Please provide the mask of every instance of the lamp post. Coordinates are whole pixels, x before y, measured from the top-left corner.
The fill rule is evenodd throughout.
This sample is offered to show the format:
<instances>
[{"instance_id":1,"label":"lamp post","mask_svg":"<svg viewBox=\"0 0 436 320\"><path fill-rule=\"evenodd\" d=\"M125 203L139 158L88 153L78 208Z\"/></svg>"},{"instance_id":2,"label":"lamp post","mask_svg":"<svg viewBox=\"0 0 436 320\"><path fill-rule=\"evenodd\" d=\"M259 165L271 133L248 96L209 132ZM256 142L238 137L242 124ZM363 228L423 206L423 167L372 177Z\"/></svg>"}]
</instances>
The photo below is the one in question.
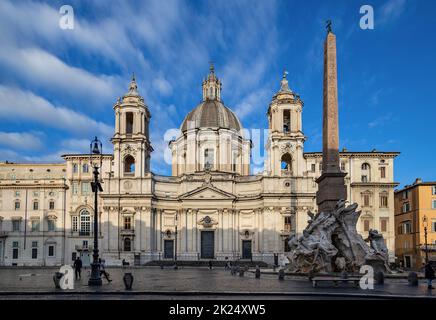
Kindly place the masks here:
<instances>
[{"instance_id":1,"label":"lamp post","mask_svg":"<svg viewBox=\"0 0 436 320\"><path fill-rule=\"evenodd\" d=\"M177 264L177 248L178 232L178 215L176 211L175 222L175 255L174 257L175 261L176 266Z\"/></svg>"},{"instance_id":2,"label":"lamp post","mask_svg":"<svg viewBox=\"0 0 436 320\"><path fill-rule=\"evenodd\" d=\"M98 233L98 191L102 192L103 190L98 178L99 174L98 169L102 167L102 143L96 138L91 142L90 147L90 163L93 168L94 181L91 184L92 190L94 193L94 242L93 257L93 261L91 265L91 276L88 282L89 286L102 286L102 280L100 274L99 266ZM100 164L96 160L93 164L92 160L98 155L100 155Z\"/></svg>"},{"instance_id":3,"label":"lamp post","mask_svg":"<svg viewBox=\"0 0 436 320\"><path fill-rule=\"evenodd\" d=\"M428 220L426 215L424 215L422 220L423 222L424 229L425 245L425 259L426 265L428 262L428 251L427 234Z\"/></svg>"}]
</instances>

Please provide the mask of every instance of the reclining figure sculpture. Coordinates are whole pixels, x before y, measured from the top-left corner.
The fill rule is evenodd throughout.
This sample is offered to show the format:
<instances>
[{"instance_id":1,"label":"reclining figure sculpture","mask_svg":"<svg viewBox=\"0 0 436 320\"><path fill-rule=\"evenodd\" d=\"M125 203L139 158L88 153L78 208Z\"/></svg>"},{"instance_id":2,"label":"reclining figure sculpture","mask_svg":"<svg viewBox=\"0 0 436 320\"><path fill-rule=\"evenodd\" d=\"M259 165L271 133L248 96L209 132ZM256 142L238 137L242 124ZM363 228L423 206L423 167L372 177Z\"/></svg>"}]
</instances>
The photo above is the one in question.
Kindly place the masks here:
<instances>
[{"instance_id":1,"label":"reclining figure sculpture","mask_svg":"<svg viewBox=\"0 0 436 320\"><path fill-rule=\"evenodd\" d=\"M359 272L361 265L371 265L379 271L388 271L388 251L384 242L382 235L375 230L370 230L368 237L365 241L356 229L356 225L361 212L356 210L358 205L355 203L345 207L345 200L339 200L332 212L320 212L315 215L311 212L307 212L311 219L303 233L298 239L295 235L290 238L288 243L290 248L288 255L290 262L289 267L291 272L313 273L324 272ZM365 242L370 241L370 246Z\"/></svg>"}]
</instances>

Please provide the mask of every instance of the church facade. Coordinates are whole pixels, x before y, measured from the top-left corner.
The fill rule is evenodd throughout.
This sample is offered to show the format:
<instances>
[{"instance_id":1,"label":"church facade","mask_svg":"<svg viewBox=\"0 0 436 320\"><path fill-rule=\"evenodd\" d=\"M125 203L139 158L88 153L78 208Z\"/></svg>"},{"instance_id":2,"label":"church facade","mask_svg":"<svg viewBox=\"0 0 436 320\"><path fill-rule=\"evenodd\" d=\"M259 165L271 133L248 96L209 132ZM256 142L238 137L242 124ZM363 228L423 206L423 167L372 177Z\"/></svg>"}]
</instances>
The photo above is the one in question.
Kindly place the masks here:
<instances>
[{"instance_id":1,"label":"church facade","mask_svg":"<svg viewBox=\"0 0 436 320\"><path fill-rule=\"evenodd\" d=\"M289 87L285 74L267 109L269 132L266 144L266 158L263 173L250 174L251 141L244 137L240 120L221 100L222 85L212 65L208 75L203 82L201 103L188 113L180 127L180 135L169 144L172 157L172 176L157 175L151 171L150 164L153 149L149 136L150 111L138 91L134 77L128 91L113 107L115 115L115 131L112 139L113 153L103 155L101 172L103 191L99 198L99 244L100 254L107 264L120 264L122 259L138 265L157 260L209 260L242 259L272 263L275 256L287 251L287 239L293 234L300 234L307 224L309 211L316 212L316 180L321 174L322 152L304 152L305 137L302 126L303 101ZM70 263L80 255L85 265L92 259L93 239L93 194L91 190L92 169L89 154L66 154L61 164L32 164L0 163L0 265L57 265ZM371 228L377 229L383 234L393 261L395 244L394 232L394 160L398 153L373 151L365 152L351 152L344 149L340 154L341 170L346 173L347 201L358 203L362 213L357 227L364 237Z\"/></svg>"}]
</instances>

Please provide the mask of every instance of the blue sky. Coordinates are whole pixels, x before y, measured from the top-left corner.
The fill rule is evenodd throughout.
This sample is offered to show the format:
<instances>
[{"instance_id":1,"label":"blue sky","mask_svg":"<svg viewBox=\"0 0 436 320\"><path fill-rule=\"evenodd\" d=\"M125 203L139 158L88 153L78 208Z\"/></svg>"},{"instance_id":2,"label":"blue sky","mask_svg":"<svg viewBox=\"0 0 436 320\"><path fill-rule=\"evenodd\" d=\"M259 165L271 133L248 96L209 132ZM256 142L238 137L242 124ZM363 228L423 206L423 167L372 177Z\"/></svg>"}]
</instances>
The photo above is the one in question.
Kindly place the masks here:
<instances>
[{"instance_id":1,"label":"blue sky","mask_svg":"<svg viewBox=\"0 0 436 320\"><path fill-rule=\"evenodd\" d=\"M89 141L95 134L101 137L107 152L112 151L109 139L113 131L113 102L126 92L132 72L136 74L139 90L152 112L151 139L155 151L152 155L152 171L161 174L170 174L170 167L162 161L166 142L162 140L165 130L179 127L184 117L201 100L201 81L208 71L208 61L214 61L217 75L223 80L223 101L238 114L245 128L267 128L265 113L273 95L278 89L283 70L287 69L290 87L300 95L305 104L303 111L303 129L308 138L304 151L321 151L323 41L325 36L325 20L331 19L337 36L340 122L340 145L351 151L401 151L395 162L395 180L404 185L419 177L425 180L436 180L434 131L436 115L436 40L436 1L389 0L381 1L265 1L183 1L163 0L143 1L98 1L18 1L2 0L0 4L0 133L0 161L35 162L60 162L59 154L88 151ZM64 3L74 7L75 23L73 31L59 28L59 9ZM360 7L365 4L373 5L375 15L375 30L359 29ZM256 164L254 171L262 169Z\"/></svg>"}]
</instances>

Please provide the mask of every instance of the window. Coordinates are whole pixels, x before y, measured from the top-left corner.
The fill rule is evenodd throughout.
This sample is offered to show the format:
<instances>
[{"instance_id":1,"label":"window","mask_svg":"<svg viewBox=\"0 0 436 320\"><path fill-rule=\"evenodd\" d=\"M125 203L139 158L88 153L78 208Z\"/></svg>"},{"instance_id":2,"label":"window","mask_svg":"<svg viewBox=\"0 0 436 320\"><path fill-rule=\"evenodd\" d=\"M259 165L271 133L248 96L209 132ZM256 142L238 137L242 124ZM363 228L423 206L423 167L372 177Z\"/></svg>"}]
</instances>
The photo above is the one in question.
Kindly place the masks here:
<instances>
[{"instance_id":1,"label":"window","mask_svg":"<svg viewBox=\"0 0 436 320\"><path fill-rule=\"evenodd\" d=\"M50 210L54 210L55 208L55 204L54 200L50 200L49 204L49 208Z\"/></svg>"},{"instance_id":2,"label":"window","mask_svg":"<svg viewBox=\"0 0 436 320\"><path fill-rule=\"evenodd\" d=\"M49 245L48 248L48 257L54 257L55 255L55 246L53 245Z\"/></svg>"},{"instance_id":3,"label":"window","mask_svg":"<svg viewBox=\"0 0 436 320\"><path fill-rule=\"evenodd\" d=\"M127 230L131 230L131 217L124 217L124 229Z\"/></svg>"},{"instance_id":4,"label":"window","mask_svg":"<svg viewBox=\"0 0 436 320\"><path fill-rule=\"evenodd\" d=\"M381 232L387 232L387 224L388 220L386 218L382 218L381 220L380 218L380 226Z\"/></svg>"},{"instance_id":5,"label":"window","mask_svg":"<svg viewBox=\"0 0 436 320\"><path fill-rule=\"evenodd\" d=\"M209 169L213 168L214 164L214 150L212 149L205 149L204 152L204 167L205 169Z\"/></svg>"},{"instance_id":6,"label":"window","mask_svg":"<svg viewBox=\"0 0 436 320\"><path fill-rule=\"evenodd\" d=\"M126 116L126 134L132 134L133 132L133 113L131 112L127 112L125 118Z\"/></svg>"},{"instance_id":7,"label":"window","mask_svg":"<svg viewBox=\"0 0 436 320\"><path fill-rule=\"evenodd\" d=\"M431 227L432 225L432 232L436 232L436 220L432 220Z\"/></svg>"},{"instance_id":8,"label":"window","mask_svg":"<svg viewBox=\"0 0 436 320\"><path fill-rule=\"evenodd\" d=\"M366 206L370 206L370 195L368 194L364 194L363 197L363 205Z\"/></svg>"},{"instance_id":9,"label":"window","mask_svg":"<svg viewBox=\"0 0 436 320\"><path fill-rule=\"evenodd\" d=\"M370 169L370 165L367 163L363 163L361 167L362 170L369 170Z\"/></svg>"},{"instance_id":10,"label":"window","mask_svg":"<svg viewBox=\"0 0 436 320\"><path fill-rule=\"evenodd\" d=\"M290 110L283 110L283 131L284 133L288 133L290 130Z\"/></svg>"},{"instance_id":11,"label":"window","mask_svg":"<svg viewBox=\"0 0 436 320\"><path fill-rule=\"evenodd\" d=\"M77 173L78 171L78 165L77 164L73 164L73 173Z\"/></svg>"},{"instance_id":12,"label":"window","mask_svg":"<svg viewBox=\"0 0 436 320\"><path fill-rule=\"evenodd\" d=\"M37 241L33 241L32 244L32 259L37 259L38 248L36 247L38 247L38 243Z\"/></svg>"},{"instance_id":13,"label":"window","mask_svg":"<svg viewBox=\"0 0 436 320\"><path fill-rule=\"evenodd\" d=\"M124 162L124 173L131 174L133 175L135 171L135 159L130 155L129 155L125 157Z\"/></svg>"},{"instance_id":14,"label":"window","mask_svg":"<svg viewBox=\"0 0 436 320\"><path fill-rule=\"evenodd\" d=\"M57 222L53 219L50 219L47 221L48 225L47 223L48 229L48 231L51 232L55 231L55 222Z\"/></svg>"},{"instance_id":15,"label":"window","mask_svg":"<svg viewBox=\"0 0 436 320\"><path fill-rule=\"evenodd\" d=\"M72 230L73 232L77 232L78 230L78 216L72 216Z\"/></svg>"},{"instance_id":16,"label":"window","mask_svg":"<svg viewBox=\"0 0 436 320\"><path fill-rule=\"evenodd\" d=\"M236 152L233 152L232 159L232 171L235 172L236 172L237 168L238 156L238 152L234 151Z\"/></svg>"},{"instance_id":17,"label":"window","mask_svg":"<svg viewBox=\"0 0 436 320\"><path fill-rule=\"evenodd\" d=\"M434 186L432 186L432 195L436 195L436 185Z\"/></svg>"},{"instance_id":18,"label":"window","mask_svg":"<svg viewBox=\"0 0 436 320\"><path fill-rule=\"evenodd\" d=\"M88 241L86 240L85 239L82 243L82 247L84 248L88 248Z\"/></svg>"},{"instance_id":19,"label":"window","mask_svg":"<svg viewBox=\"0 0 436 320\"><path fill-rule=\"evenodd\" d=\"M16 220L12 220L12 231L15 232L19 232L20 230L21 220L17 219Z\"/></svg>"},{"instance_id":20,"label":"window","mask_svg":"<svg viewBox=\"0 0 436 320\"><path fill-rule=\"evenodd\" d=\"M321 173L322 169L322 162L320 162L319 165L319 170Z\"/></svg>"},{"instance_id":21,"label":"window","mask_svg":"<svg viewBox=\"0 0 436 320\"><path fill-rule=\"evenodd\" d=\"M380 207L387 208L388 206L388 195L386 194L380 194Z\"/></svg>"},{"instance_id":22,"label":"window","mask_svg":"<svg viewBox=\"0 0 436 320\"><path fill-rule=\"evenodd\" d=\"M91 218L90 213L86 210L82 210L80 213L80 235L84 236L88 236L90 235L91 225Z\"/></svg>"},{"instance_id":23,"label":"window","mask_svg":"<svg viewBox=\"0 0 436 320\"><path fill-rule=\"evenodd\" d=\"M402 199L408 199L408 190L405 190L404 192L403 190Z\"/></svg>"},{"instance_id":24,"label":"window","mask_svg":"<svg viewBox=\"0 0 436 320\"><path fill-rule=\"evenodd\" d=\"M16 211L20 210L20 200L19 202L18 200L14 202L14 207Z\"/></svg>"},{"instance_id":25,"label":"window","mask_svg":"<svg viewBox=\"0 0 436 320\"><path fill-rule=\"evenodd\" d=\"M289 153L285 153L281 158L281 167L282 171L287 171L285 172L291 173L292 171L292 158L290 154Z\"/></svg>"},{"instance_id":26,"label":"window","mask_svg":"<svg viewBox=\"0 0 436 320\"><path fill-rule=\"evenodd\" d=\"M340 165L341 171L345 171L345 162L341 162Z\"/></svg>"},{"instance_id":27,"label":"window","mask_svg":"<svg viewBox=\"0 0 436 320\"><path fill-rule=\"evenodd\" d=\"M84 173L88 173L89 171L89 165L87 164L83 164L82 168L82 172Z\"/></svg>"},{"instance_id":28,"label":"window","mask_svg":"<svg viewBox=\"0 0 436 320\"><path fill-rule=\"evenodd\" d=\"M90 182L82 182L81 184L82 190L81 189L82 193L82 194L86 195L89 194L90 186Z\"/></svg>"},{"instance_id":29,"label":"window","mask_svg":"<svg viewBox=\"0 0 436 320\"><path fill-rule=\"evenodd\" d=\"M402 212L404 213L410 211L410 206L409 202L407 202L403 204L402 208Z\"/></svg>"},{"instance_id":30,"label":"window","mask_svg":"<svg viewBox=\"0 0 436 320\"><path fill-rule=\"evenodd\" d=\"M32 219L31 224L31 230L32 232L36 232L40 231L40 223L39 219Z\"/></svg>"},{"instance_id":31,"label":"window","mask_svg":"<svg viewBox=\"0 0 436 320\"><path fill-rule=\"evenodd\" d=\"M72 261L75 261L77 258L77 252L72 252Z\"/></svg>"},{"instance_id":32,"label":"window","mask_svg":"<svg viewBox=\"0 0 436 320\"><path fill-rule=\"evenodd\" d=\"M33 210L39 210L39 205L38 201L34 201L33 204Z\"/></svg>"},{"instance_id":33,"label":"window","mask_svg":"<svg viewBox=\"0 0 436 320\"><path fill-rule=\"evenodd\" d=\"M364 227L364 231L367 232L369 231L370 227L370 222L369 220L365 220L363 221Z\"/></svg>"},{"instance_id":34,"label":"window","mask_svg":"<svg viewBox=\"0 0 436 320\"><path fill-rule=\"evenodd\" d=\"M286 232L291 232L292 228L292 218L290 216L286 216L284 219L284 228Z\"/></svg>"},{"instance_id":35,"label":"window","mask_svg":"<svg viewBox=\"0 0 436 320\"><path fill-rule=\"evenodd\" d=\"M386 178L386 168L384 167L380 167L380 177L382 178Z\"/></svg>"},{"instance_id":36,"label":"window","mask_svg":"<svg viewBox=\"0 0 436 320\"><path fill-rule=\"evenodd\" d=\"M72 185L72 193L74 194L78 194L78 182L73 182Z\"/></svg>"},{"instance_id":37,"label":"window","mask_svg":"<svg viewBox=\"0 0 436 320\"><path fill-rule=\"evenodd\" d=\"M410 234L412 231L412 226L410 221L406 221L404 222L403 223L403 234Z\"/></svg>"},{"instance_id":38,"label":"window","mask_svg":"<svg viewBox=\"0 0 436 320\"><path fill-rule=\"evenodd\" d=\"M315 164L311 164L311 172L315 172L316 168L316 165Z\"/></svg>"},{"instance_id":39,"label":"window","mask_svg":"<svg viewBox=\"0 0 436 320\"><path fill-rule=\"evenodd\" d=\"M362 175L361 180L361 182L366 183L368 182L368 177L366 175Z\"/></svg>"},{"instance_id":40,"label":"window","mask_svg":"<svg viewBox=\"0 0 436 320\"><path fill-rule=\"evenodd\" d=\"M124 251L126 251L130 252L131 250L131 242L130 238L125 238L124 241Z\"/></svg>"},{"instance_id":41,"label":"window","mask_svg":"<svg viewBox=\"0 0 436 320\"><path fill-rule=\"evenodd\" d=\"M19 248L18 250L19 245L18 241L14 241L12 244L13 249L12 254L12 259L18 259L19 252Z\"/></svg>"},{"instance_id":42,"label":"window","mask_svg":"<svg viewBox=\"0 0 436 320\"><path fill-rule=\"evenodd\" d=\"M436 209L436 200L432 200L432 209Z\"/></svg>"}]
</instances>

